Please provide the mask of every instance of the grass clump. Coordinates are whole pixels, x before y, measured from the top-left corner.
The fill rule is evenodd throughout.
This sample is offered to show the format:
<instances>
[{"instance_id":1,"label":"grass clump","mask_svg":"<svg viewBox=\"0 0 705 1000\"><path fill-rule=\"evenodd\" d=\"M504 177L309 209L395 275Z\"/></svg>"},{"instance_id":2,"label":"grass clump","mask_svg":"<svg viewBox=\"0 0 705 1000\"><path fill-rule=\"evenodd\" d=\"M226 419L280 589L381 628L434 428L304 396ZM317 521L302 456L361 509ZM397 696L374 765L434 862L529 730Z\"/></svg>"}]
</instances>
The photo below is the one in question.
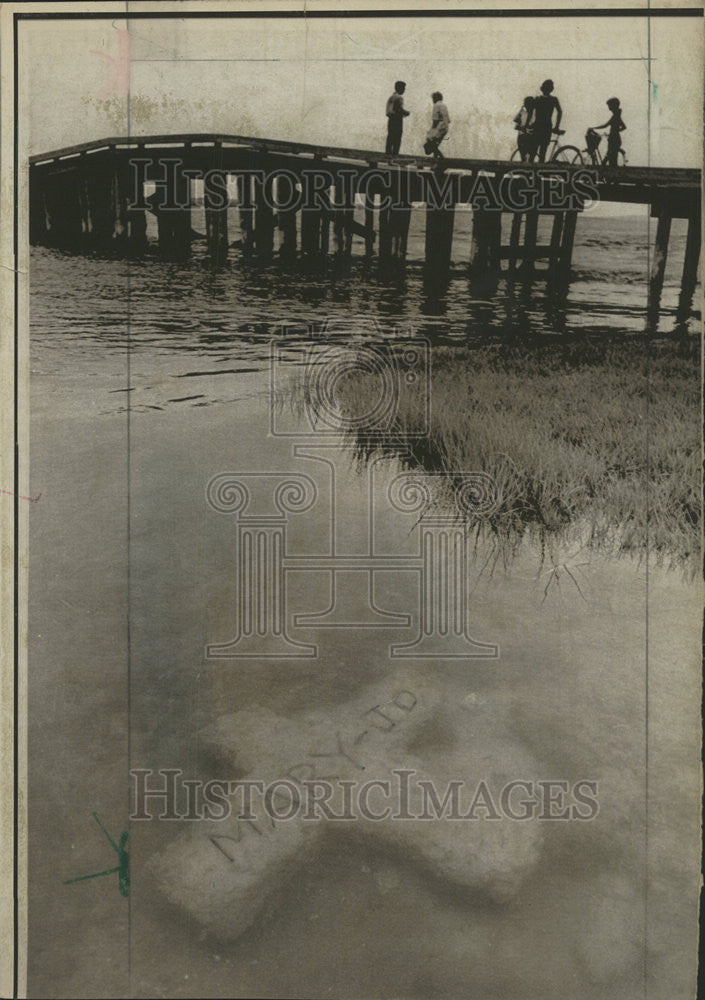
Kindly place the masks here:
<instances>
[{"instance_id":1,"label":"grass clump","mask_svg":"<svg viewBox=\"0 0 705 1000\"><path fill-rule=\"evenodd\" d=\"M481 471L493 477L499 500L494 510L481 518L478 527L495 535L502 553L510 556L527 532L545 544L575 534L593 549L619 554L651 555L659 562L697 572L700 554L700 367L698 343L632 339L509 347L499 344L474 349L434 347L430 380L431 432L416 441L408 437L425 427L424 386L401 393L395 424L382 444L361 427L354 434L357 454L412 451L408 465L429 471ZM337 389L346 413L366 413L380 387L375 377L355 372Z\"/></svg>"}]
</instances>

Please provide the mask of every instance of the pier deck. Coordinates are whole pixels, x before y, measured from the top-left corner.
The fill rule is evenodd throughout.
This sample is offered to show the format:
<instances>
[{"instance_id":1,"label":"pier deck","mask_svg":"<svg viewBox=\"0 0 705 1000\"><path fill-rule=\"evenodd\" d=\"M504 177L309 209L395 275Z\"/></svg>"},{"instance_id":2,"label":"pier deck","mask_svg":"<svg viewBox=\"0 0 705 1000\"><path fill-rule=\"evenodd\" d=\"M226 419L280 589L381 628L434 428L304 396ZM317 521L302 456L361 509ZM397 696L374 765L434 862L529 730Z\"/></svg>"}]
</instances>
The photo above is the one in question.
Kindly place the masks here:
<instances>
[{"instance_id":1,"label":"pier deck","mask_svg":"<svg viewBox=\"0 0 705 1000\"><path fill-rule=\"evenodd\" d=\"M442 164L430 157L335 147L234 135L210 133L107 138L30 156L30 242L68 248L123 247L130 253L147 247L146 212L157 217L160 250L169 255L187 255L191 244L192 182L202 178L206 189L206 234L210 255L221 260L228 254L227 179L236 175L242 244L258 257L271 256L278 231L280 256L304 255L324 259L331 253L348 256L355 236L364 240L366 254L384 261L404 259L412 203L426 204L426 264L441 280L451 261L455 207L461 203L473 208L473 245L470 262L473 272L498 271L505 260L511 272L520 265L531 272L537 260L547 260L549 277L568 283L577 217L589 200L647 205L658 220L646 311L650 324L657 324L672 218L689 220L678 314L680 321L688 317L697 278L701 244L701 171L697 169L632 166L608 169L551 162L526 165L504 160L445 157ZM547 246L536 245L538 216L552 216L551 240ZM502 244L501 219L504 212L512 217L510 244ZM352 218L357 199L365 198L365 225ZM302 194L312 183L315 198L310 204ZM155 185L158 195L146 196L146 185Z\"/></svg>"}]
</instances>

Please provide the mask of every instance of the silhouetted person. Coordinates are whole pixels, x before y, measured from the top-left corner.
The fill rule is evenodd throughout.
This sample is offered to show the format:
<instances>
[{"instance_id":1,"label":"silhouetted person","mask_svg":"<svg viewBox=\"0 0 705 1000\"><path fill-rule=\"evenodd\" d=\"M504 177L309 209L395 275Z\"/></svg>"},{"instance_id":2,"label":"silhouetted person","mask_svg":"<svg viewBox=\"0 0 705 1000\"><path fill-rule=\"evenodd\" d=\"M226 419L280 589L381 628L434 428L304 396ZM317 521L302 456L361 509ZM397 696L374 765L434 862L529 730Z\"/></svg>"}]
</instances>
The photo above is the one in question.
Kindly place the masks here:
<instances>
[{"instance_id":1,"label":"silhouetted person","mask_svg":"<svg viewBox=\"0 0 705 1000\"><path fill-rule=\"evenodd\" d=\"M609 127L607 154L604 159L604 165L618 167L618 154L622 147L620 133L627 128L622 119L620 103L618 98L614 97L605 102L612 113L610 118L607 122L600 126L595 127L596 130Z\"/></svg>"},{"instance_id":2,"label":"silhouetted person","mask_svg":"<svg viewBox=\"0 0 705 1000\"><path fill-rule=\"evenodd\" d=\"M541 94L534 99L533 118L527 123L533 126L533 133L536 143L536 149L539 161L544 163L548 146L551 140L552 133L558 131L562 115L562 111L558 98L552 95L554 87L553 81L549 79L543 82L541 86ZM554 126L553 119L554 110L556 114L556 120Z\"/></svg>"},{"instance_id":3,"label":"silhouetted person","mask_svg":"<svg viewBox=\"0 0 705 1000\"><path fill-rule=\"evenodd\" d=\"M535 99L531 96L527 96L524 100L522 107L514 118L515 127L518 131L517 144L521 157L522 162L531 162L536 152L536 141L533 128L530 124L533 114Z\"/></svg>"},{"instance_id":4,"label":"silhouetted person","mask_svg":"<svg viewBox=\"0 0 705 1000\"><path fill-rule=\"evenodd\" d=\"M394 93L389 98L386 105L387 125L387 138L385 152L388 156L399 154L403 130L403 120L410 113L403 108L403 96L406 86L404 81L396 81Z\"/></svg>"},{"instance_id":5,"label":"silhouetted person","mask_svg":"<svg viewBox=\"0 0 705 1000\"><path fill-rule=\"evenodd\" d=\"M447 135L449 128L450 120L447 108L443 101L443 95L439 92L434 92L431 96L433 103L431 128L428 132L424 149L428 156L431 154L438 159L444 159L443 155L440 151L439 146L441 142Z\"/></svg>"}]
</instances>

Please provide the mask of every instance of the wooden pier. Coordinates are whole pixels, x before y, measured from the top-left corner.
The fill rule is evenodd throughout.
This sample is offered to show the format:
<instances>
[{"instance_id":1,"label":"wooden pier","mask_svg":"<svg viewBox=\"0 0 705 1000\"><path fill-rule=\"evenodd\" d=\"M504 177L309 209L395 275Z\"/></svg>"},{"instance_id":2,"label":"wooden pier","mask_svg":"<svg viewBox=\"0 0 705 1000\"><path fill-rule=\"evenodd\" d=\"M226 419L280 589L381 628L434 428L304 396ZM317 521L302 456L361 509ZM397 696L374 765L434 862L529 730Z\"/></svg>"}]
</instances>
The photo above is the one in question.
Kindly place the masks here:
<instances>
[{"instance_id":1,"label":"wooden pier","mask_svg":"<svg viewBox=\"0 0 705 1000\"><path fill-rule=\"evenodd\" d=\"M30 242L67 249L142 254L147 248L147 212L156 216L159 252L175 258L189 255L194 234L190 220L195 182L203 182L207 248L214 263L225 260L233 243L228 228L229 181L236 177L240 227L239 248L251 260L304 258L313 266L325 267L330 257L345 263L357 239L367 258L377 257L381 266L396 267L405 260L412 204L426 204L425 268L442 282L453 262L453 230L459 205L472 208L472 251L468 262L472 275L504 273L506 277L539 274L562 285L569 281L577 219L590 199L647 205L658 224L648 284L647 323L657 326L672 218L687 218L688 229L677 318L682 323L689 317L697 279L701 244L701 175L699 170L631 167L607 170L553 163L522 165L506 161L445 158L441 167L431 158L301 144L229 135L196 134L104 139L30 157ZM550 217L550 240L544 245L538 244L539 220ZM503 215L510 218L508 243L502 243ZM354 219L356 204L364 214L364 222Z\"/></svg>"}]
</instances>

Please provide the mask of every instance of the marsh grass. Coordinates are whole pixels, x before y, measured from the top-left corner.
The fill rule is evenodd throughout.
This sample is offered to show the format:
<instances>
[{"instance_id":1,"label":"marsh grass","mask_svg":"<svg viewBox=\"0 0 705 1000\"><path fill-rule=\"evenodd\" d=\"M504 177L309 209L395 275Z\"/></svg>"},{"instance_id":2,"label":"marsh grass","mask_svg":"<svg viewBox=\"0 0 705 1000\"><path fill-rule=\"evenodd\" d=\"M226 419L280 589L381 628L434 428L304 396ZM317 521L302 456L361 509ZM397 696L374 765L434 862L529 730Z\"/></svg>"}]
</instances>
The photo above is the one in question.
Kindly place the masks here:
<instances>
[{"instance_id":1,"label":"marsh grass","mask_svg":"<svg viewBox=\"0 0 705 1000\"><path fill-rule=\"evenodd\" d=\"M651 558L670 567L681 566L690 576L697 572L700 555L700 365L698 341L589 340L579 343L523 346L491 345L476 348L434 347L430 379L431 427L427 437L409 438L424 427L424 386L401 392L395 421L382 441L362 425L348 436L359 461L381 453L395 454L410 468L445 472L451 484L453 471L483 471L494 478L499 500L494 510L468 526L478 540L489 535L495 544L495 558L510 563L526 534L538 540L543 556L550 555L553 571L562 569L553 554L559 545L575 543L582 549ZM340 411L352 415L372 412L380 383L374 376L354 371L336 385ZM296 395L305 406L306 386L300 384Z\"/></svg>"}]
</instances>

